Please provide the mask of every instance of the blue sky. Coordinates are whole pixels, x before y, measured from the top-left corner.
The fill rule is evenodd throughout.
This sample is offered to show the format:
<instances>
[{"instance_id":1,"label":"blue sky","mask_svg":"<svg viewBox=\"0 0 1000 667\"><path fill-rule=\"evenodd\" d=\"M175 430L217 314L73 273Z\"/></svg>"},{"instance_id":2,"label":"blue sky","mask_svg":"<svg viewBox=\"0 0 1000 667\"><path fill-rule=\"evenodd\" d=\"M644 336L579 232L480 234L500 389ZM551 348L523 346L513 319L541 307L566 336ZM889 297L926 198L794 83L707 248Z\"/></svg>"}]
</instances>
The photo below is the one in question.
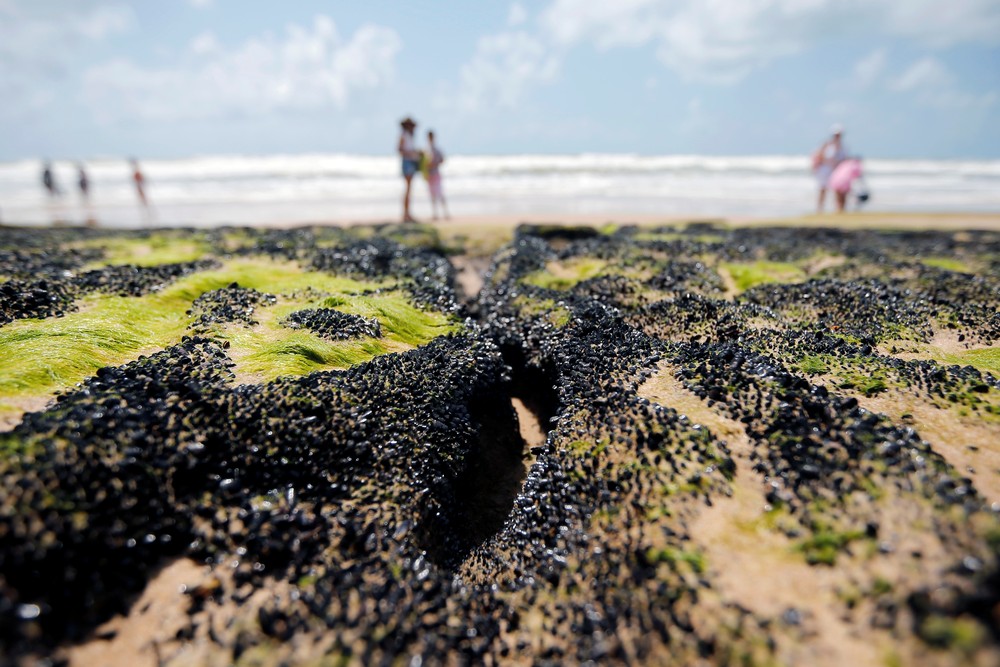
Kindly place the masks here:
<instances>
[{"instance_id":1,"label":"blue sky","mask_svg":"<svg viewBox=\"0 0 1000 667\"><path fill-rule=\"evenodd\" d=\"M424 129L434 126L444 147L454 153L526 153L628 152L645 154L700 153L724 155L809 153L834 121L844 123L849 148L871 157L1000 158L1000 0L548 0L508 2L202 0L0 0L0 160L134 154L144 157L176 157L212 153L393 152L399 117L412 113Z\"/></svg>"}]
</instances>

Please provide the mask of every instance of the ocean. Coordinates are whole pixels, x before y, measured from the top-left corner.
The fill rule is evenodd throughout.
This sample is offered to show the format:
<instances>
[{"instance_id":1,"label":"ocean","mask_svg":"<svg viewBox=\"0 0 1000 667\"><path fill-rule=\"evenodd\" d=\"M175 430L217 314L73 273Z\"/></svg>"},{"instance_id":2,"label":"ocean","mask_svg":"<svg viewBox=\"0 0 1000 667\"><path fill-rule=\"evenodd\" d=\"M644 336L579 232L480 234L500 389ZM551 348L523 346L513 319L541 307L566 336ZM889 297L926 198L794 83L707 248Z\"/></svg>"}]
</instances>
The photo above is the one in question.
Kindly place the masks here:
<instances>
[{"instance_id":1,"label":"ocean","mask_svg":"<svg viewBox=\"0 0 1000 667\"><path fill-rule=\"evenodd\" d=\"M453 216L471 216L551 214L604 215L621 220L633 215L759 218L793 216L814 211L816 191L807 156L722 157L689 155L645 156L622 154L583 154L579 155L454 155L443 166L445 191ZM399 217L402 186L397 157L335 154L251 156L224 155L141 162L157 225L183 226L388 220ZM147 223L138 206L127 161L103 158L86 161L91 183L90 211L80 201L73 162L54 162L55 177L64 194L52 202L42 190L39 161L0 162L0 220L5 224L49 224L56 220L74 224L92 216L105 226L135 226ZM871 199L864 210L902 212L1000 212L1000 161L871 159L864 162ZM414 212L419 218L431 215L426 183L415 179Z\"/></svg>"}]
</instances>

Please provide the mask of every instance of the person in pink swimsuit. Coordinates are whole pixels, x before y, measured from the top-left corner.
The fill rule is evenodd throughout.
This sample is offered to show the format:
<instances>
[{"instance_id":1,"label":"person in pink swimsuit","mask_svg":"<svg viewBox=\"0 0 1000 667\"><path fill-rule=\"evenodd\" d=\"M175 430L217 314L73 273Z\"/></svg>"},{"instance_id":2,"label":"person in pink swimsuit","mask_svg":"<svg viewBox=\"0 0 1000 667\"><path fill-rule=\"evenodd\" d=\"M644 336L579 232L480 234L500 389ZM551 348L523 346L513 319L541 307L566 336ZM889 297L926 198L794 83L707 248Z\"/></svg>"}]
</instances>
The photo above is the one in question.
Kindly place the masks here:
<instances>
[{"instance_id":1,"label":"person in pink swimsuit","mask_svg":"<svg viewBox=\"0 0 1000 667\"><path fill-rule=\"evenodd\" d=\"M427 132L428 150L425 158L427 162L425 175L428 183L431 199L433 215L433 219L438 220L438 204L440 202L445 219L450 219L445 198L443 194L440 166L446 159L435 143L435 135L433 131Z\"/></svg>"},{"instance_id":2,"label":"person in pink swimsuit","mask_svg":"<svg viewBox=\"0 0 1000 667\"><path fill-rule=\"evenodd\" d=\"M835 167L829 177L828 186L835 194L837 211L842 213L845 209L847 198L854 182L863 178L861 159L852 157L844 160Z\"/></svg>"}]
</instances>

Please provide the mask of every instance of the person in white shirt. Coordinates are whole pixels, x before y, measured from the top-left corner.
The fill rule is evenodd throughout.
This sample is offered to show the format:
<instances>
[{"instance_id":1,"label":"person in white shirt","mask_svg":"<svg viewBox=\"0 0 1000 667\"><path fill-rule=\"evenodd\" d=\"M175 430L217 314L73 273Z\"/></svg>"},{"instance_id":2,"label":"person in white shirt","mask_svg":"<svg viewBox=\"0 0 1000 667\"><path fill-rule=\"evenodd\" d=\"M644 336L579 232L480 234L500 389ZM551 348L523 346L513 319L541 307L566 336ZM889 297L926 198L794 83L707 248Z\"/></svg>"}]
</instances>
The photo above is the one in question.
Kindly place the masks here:
<instances>
[{"instance_id":1,"label":"person in white shirt","mask_svg":"<svg viewBox=\"0 0 1000 667\"><path fill-rule=\"evenodd\" d=\"M835 168L845 159L847 154L842 141L843 129L838 123L831 128L831 137L822 144L813 155L812 167L819 187L817 206L817 212L822 213L824 206L824 202L829 185L829 179Z\"/></svg>"}]
</instances>

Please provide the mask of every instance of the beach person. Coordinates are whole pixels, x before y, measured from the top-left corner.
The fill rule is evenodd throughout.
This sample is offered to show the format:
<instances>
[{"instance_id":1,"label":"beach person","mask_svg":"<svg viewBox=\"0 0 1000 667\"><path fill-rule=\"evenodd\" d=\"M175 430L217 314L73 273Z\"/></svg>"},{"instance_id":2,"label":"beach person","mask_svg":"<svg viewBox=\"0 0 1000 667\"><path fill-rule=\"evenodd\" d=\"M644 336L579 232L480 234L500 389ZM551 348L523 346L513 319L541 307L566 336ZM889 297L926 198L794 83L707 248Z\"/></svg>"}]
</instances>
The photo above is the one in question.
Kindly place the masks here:
<instances>
[{"instance_id":1,"label":"beach person","mask_svg":"<svg viewBox=\"0 0 1000 667\"><path fill-rule=\"evenodd\" d=\"M44 187L51 199L60 195L60 190L56 182L52 169L51 163L46 160L43 164L42 181Z\"/></svg>"},{"instance_id":2,"label":"beach person","mask_svg":"<svg viewBox=\"0 0 1000 667\"><path fill-rule=\"evenodd\" d=\"M829 189L833 191L836 199L836 207L838 212L842 212L846 209L847 198L855 182L864 183L861 159L857 157L852 157L844 160L835 167L830 176L828 182ZM868 201L867 187L859 194L859 201Z\"/></svg>"},{"instance_id":3,"label":"beach person","mask_svg":"<svg viewBox=\"0 0 1000 667\"><path fill-rule=\"evenodd\" d=\"M90 202L90 181L84 165L81 161L76 164L78 173L77 180L85 215L85 224L92 227L97 225Z\"/></svg>"},{"instance_id":4,"label":"beach person","mask_svg":"<svg viewBox=\"0 0 1000 667\"><path fill-rule=\"evenodd\" d=\"M138 198L143 209L144 215L148 221L151 217L151 212L149 203L145 191L146 181L136 158L130 158L130 163L133 174L132 177L135 185Z\"/></svg>"},{"instance_id":5,"label":"beach person","mask_svg":"<svg viewBox=\"0 0 1000 667\"><path fill-rule=\"evenodd\" d=\"M78 184L81 198L85 203L89 201L89 192L90 184L88 176L84 166L82 163L77 163L78 179Z\"/></svg>"},{"instance_id":6,"label":"beach person","mask_svg":"<svg viewBox=\"0 0 1000 667\"><path fill-rule=\"evenodd\" d=\"M401 157L402 174L405 181L405 189L403 201L403 222L416 222L410 211L412 180L415 174L420 170L421 152L417 149L414 136L414 131L417 125L413 118L407 117L400 122L401 128L401 133L398 145L398 151Z\"/></svg>"},{"instance_id":7,"label":"beach person","mask_svg":"<svg viewBox=\"0 0 1000 667\"><path fill-rule=\"evenodd\" d=\"M435 135L433 131L428 131L427 135L428 147L424 162L424 174L428 184L431 200L433 216L434 221L438 219L438 203L440 203L445 218L450 219L445 198L443 194L440 166L446 159L435 143Z\"/></svg>"},{"instance_id":8,"label":"beach person","mask_svg":"<svg viewBox=\"0 0 1000 667\"><path fill-rule=\"evenodd\" d=\"M836 123L831 129L831 136L817 150L813 155L812 166L819 188L817 207L817 212L822 213L824 206L824 202L829 185L828 181L833 171L846 157L846 153L843 143L843 127Z\"/></svg>"}]
</instances>

